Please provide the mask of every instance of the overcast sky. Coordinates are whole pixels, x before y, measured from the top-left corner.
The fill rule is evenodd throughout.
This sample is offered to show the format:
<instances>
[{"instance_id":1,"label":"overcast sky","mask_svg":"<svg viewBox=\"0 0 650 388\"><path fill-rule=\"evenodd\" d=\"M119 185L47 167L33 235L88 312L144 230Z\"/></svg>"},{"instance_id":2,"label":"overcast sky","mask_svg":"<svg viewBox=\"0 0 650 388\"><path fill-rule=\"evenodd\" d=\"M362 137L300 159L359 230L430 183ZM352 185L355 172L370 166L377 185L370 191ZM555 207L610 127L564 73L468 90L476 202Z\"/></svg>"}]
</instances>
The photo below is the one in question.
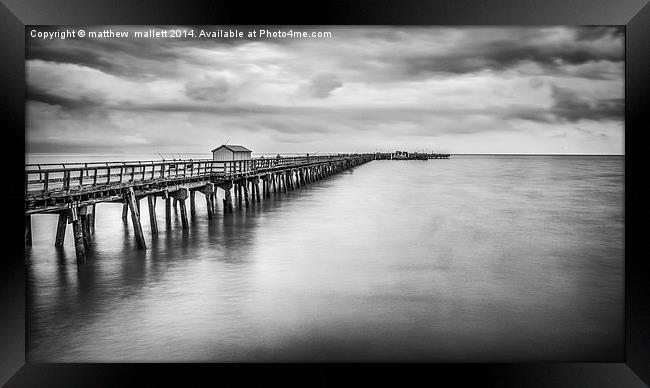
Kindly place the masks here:
<instances>
[{"instance_id":1,"label":"overcast sky","mask_svg":"<svg viewBox=\"0 0 650 388\"><path fill-rule=\"evenodd\" d=\"M330 39L72 39L27 39L27 152L130 152L206 152L225 142L247 146L255 152L371 152L378 150L430 150L457 153L624 153L624 38L622 28L607 27L489 28L321 27L314 29L333 32ZM117 26L113 30L146 30ZM86 30L102 30L108 27L93 27Z\"/></svg>"}]
</instances>

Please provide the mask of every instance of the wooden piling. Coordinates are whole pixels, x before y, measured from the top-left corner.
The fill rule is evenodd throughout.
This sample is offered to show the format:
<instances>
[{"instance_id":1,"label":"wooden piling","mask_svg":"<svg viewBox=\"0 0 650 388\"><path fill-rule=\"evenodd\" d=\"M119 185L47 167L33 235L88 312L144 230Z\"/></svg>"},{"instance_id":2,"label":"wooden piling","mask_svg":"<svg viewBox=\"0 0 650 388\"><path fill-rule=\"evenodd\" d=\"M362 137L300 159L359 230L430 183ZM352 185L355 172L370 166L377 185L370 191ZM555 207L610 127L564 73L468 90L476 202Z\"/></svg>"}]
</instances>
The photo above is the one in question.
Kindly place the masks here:
<instances>
[{"instance_id":1,"label":"wooden piling","mask_svg":"<svg viewBox=\"0 0 650 388\"><path fill-rule=\"evenodd\" d=\"M83 206L78 208L79 217L80 217L83 235L83 243L84 241L86 252L89 246L91 233L90 232L90 219L92 212L92 206Z\"/></svg>"},{"instance_id":2,"label":"wooden piling","mask_svg":"<svg viewBox=\"0 0 650 388\"><path fill-rule=\"evenodd\" d=\"M26 215L25 218L25 245L28 246L32 246L32 232L31 219L31 215Z\"/></svg>"},{"instance_id":3,"label":"wooden piling","mask_svg":"<svg viewBox=\"0 0 650 388\"><path fill-rule=\"evenodd\" d=\"M68 221L68 211L63 211L59 213L57 228L55 243L55 247L59 248L64 246L65 234Z\"/></svg>"},{"instance_id":4,"label":"wooden piling","mask_svg":"<svg viewBox=\"0 0 650 388\"><path fill-rule=\"evenodd\" d=\"M83 243L86 251L88 250L89 244L89 233L88 220L88 216L85 214L81 214L81 207L80 210L80 214L79 216L81 224L83 236Z\"/></svg>"},{"instance_id":5,"label":"wooden piling","mask_svg":"<svg viewBox=\"0 0 650 388\"><path fill-rule=\"evenodd\" d=\"M249 207L249 203L248 186L247 181L244 181L243 187L244 191L243 196L244 196L245 206L247 208Z\"/></svg>"},{"instance_id":6,"label":"wooden piling","mask_svg":"<svg viewBox=\"0 0 650 388\"><path fill-rule=\"evenodd\" d=\"M276 176L275 174L271 174L272 183L273 187L273 193L275 194L277 193L276 180Z\"/></svg>"},{"instance_id":7,"label":"wooden piling","mask_svg":"<svg viewBox=\"0 0 650 388\"><path fill-rule=\"evenodd\" d=\"M125 220L127 219L128 215L128 205L126 201L126 199L123 205L122 214L122 219Z\"/></svg>"},{"instance_id":8,"label":"wooden piling","mask_svg":"<svg viewBox=\"0 0 650 388\"><path fill-rule=\"evenodd\" d=\"M270 198L271 197L270 188L270 181L271 177L269 174L266 178L265 183L266 181L266 193L265 191L266 198Z\"/></svg>"},{"instance_id":9,"label":"wooden piling","mask_svg":"<svg viewBox=\"0 0 650 388\"><path fill-rule=\"evenodd\" d=\"M154 203L155 198L152 194L147 197L148 203L149 212L150 224L153 237L158 235L158 228L157 223L155 205L155 201Z\"/></svg>"},{"instance_id":10,"label":"wooden piling","mask_svg":"<svg viewBox=\"0 0 650 388\"><path fill-rule=\"evenodd\" d=\"M78 265L82 264L86 262L86 257L82 223L81 222L76 205L73 205L70 209L70 220L73 226L73 232L75 245L76 261Z\"/></svg>"},{"instance_id":11,"label":"wooden piling","mask_svg":"<svg viewBox=\"0 0 650 388\"><path fill-rule=\"evenodd\" d=\"M231 188L233 188L233 185L230 181L228 185L221 186L224 191L224 198L223 202L224 206L224 213L232 213L233 209L232 199L231 192ZM232 190L235 191L236 193L236 190Z\"/></svg>"},{"instance_id":12,"label":"wooden piling","mask_svg":"<svg viewBox=\"0 0 650 388\"><path fill-rule=\"evenodd\" d=\"M171 202L171 198L166 198L165 201L165 211L166 225L167 227L171 226L171 221L172 219L171 214L172 210L171 209L172 207Z\"/></svg>"},{"instance_id":13,"label":"wooden piling","mask_svg":"<svg viewBox=\"0 0 650 388\"><path fill-rule=\"evenodd\" d=\"M267 187L266 179L263 177L261 178L262 182L262 195L264 198L268 198L266 196L266 185Z\"/></svg>"},{"instance_id":14,"label":"wooden piling","mask_svg":"<svg viewBox=\"0 0 650 388\"><path fill-rule=\"evenodd\" d=\"M190 212L193 213L195 212L195 192L194 190L190 190Z\"/></svg>"},{"instance_id":15,"label":"wooden piling","mask_svg":"<svg viewBox=\"0 0 650 388\"><path fill-rule=\"evenodd\" d=\"M255 178L253 182L253 188L255 192L256 200L257 203L260 203L260 197L259 178Z\"/></svg>"},{"instance_id":16,"label":"wooden piling","mask_svg":"<svg viewBox=\"0 0 650 388\"><path fill-rule=\"evenodd\" d=\"M248 181L249 185L249 189L251 196L251 203L255 202L255 198L256 194L255 189L255 184L254 177L253 179Z\"/></svg>"},{"instance_id":17,"label":"wooden piling","mask_svg":"<svg viewBox=\"0 0 650 388\"><path fill-rule=\"evenodd\" d=\"M185 200L189 197L189 190L187 187L183 187L174 193L173 197L177 202L180 208L181 213L181 217L182 227L185 230L189 229L189 225Z\"/></svg>"},{"instance_id":18,"label":"wooden piling","mask_svg":"<svg viewBox=\"0 0 650 388\"><path fill-rule=\"evenodd\" d=\"M241 182L238 182L237 185L237 194L238 208L242 209L242 187Z\"/></svg>"},{"instance_id":19,"label":"wooden piling","mask_svg":"<svg viewBox=\"0 0 650 388\"><path fill-rule=\"evenodd\" d=\"M214 188L214 184L213 183L209 183L205 185L204 193L205 197L208 216L208 219L212 219L213 217L214 208L212 204Z\"/></svg>"},{"instance_id":20,"label":"wooden piling","mask_svg":"<svg viewBox=\"0 0 650 388\"><path fill-rule=\"evenodd\" d=\"M96 209L96 204L93 204L92 207L89 219L90 225L90 226L94 231L95 227Z\"/></svg>"},{"instance_id":21,"label":"wooden piling","mask_svg":"<svg viewBox=\"0 0 650 388\"><path fill-rule=\"evenodd\" d=\"M129 187L126 192L126 196L129 207L131 213L131 217L133 225L134 233L136 238L136 242L138 249L143 250L147 249L141 224L140 219L140 215L137 203L138 203L133 188Z\"/></svg>"}]
</instances>

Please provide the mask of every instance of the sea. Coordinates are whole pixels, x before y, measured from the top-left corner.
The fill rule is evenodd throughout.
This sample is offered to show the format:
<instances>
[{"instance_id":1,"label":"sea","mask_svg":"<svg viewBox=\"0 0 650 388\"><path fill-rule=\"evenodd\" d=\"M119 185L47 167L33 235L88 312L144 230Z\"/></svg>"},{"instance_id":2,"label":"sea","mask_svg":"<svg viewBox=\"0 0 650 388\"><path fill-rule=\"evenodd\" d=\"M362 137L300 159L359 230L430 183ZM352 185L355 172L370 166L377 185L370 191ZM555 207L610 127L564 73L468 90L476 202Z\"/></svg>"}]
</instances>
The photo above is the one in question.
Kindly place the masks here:
<instances>
[{"instance_id":1,"label":"sea","mask_svg":"<svg viewBox=\"0 0 650 388\"><path fill-rule=\"evenodd\" d=\"M164 201L157 200L158 236L152 237L148 216L141 217L148 250L137 250L131 220L121 220L121 203L96 205L96 225L91 237L87 263L77 267L71 227L61 250L54 247L57 215L32 215L33 246L25 250L27 297L26 301L27 361L32 362L252 362L338 361L521 362L556 361L622 362L624 358L624 156L496 155L453 155L447 160L376 160L290 192L279 194L224 215L219 189L215 218L208 220L204 197L197 193L195 212L190 214L190 229L183 232L178 212L173 214L171 227L165 226ZM158 155L65 155L27 154L26 163L160 159ZM142 201L141 214L148 215L147 202Z\"/></svg>"}]
</instances>

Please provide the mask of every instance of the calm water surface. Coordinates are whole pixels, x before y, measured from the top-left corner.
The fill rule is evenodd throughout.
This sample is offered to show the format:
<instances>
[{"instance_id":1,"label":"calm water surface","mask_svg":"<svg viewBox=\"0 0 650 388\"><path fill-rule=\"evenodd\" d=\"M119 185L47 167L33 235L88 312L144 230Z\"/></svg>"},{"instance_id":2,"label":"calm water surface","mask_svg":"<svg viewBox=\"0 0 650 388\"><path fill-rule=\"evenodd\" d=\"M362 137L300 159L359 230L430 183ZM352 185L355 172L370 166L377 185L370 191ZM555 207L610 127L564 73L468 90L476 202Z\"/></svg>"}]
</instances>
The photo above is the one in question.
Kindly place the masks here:
<instances>
[{"instance_id":1,"label":"calm water surface","mask_svg":"<svg viewBox=\"0 0 650 388\"><path fill-rule=\"evenodd\" d=\"M548 360L619 361L623 358L624 216L624 157L498 156L454 156L449 160L411 161L374 161L288 194L280 194L224 217L219 198L217 216L209 222L203 198L199 193L189 232L183 232L177 214L170 229L165 226L163 201L157 201L159 237L151 238L148 217L142 217L148 251L137 251L130 220L121 221L121 204L99 204L88 262L77 269L70 227L63 250L54 249L57 215L33 215L33 247L26 252L28 359L32 361L319 361L323 360L468 361ZM141 201L143 215L148 214L146 201Z\"/></svg>"}]
</instances>

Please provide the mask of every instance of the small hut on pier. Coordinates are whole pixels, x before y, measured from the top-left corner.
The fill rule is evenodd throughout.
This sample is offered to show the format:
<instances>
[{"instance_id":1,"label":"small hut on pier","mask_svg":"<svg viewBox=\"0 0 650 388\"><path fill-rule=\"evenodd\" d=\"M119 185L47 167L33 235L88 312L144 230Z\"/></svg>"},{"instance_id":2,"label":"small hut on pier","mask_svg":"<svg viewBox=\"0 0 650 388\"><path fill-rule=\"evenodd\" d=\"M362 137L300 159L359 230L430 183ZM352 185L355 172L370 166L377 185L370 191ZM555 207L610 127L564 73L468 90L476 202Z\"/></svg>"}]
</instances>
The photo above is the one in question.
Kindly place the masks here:
<instances>
[{"instance_id":1,"label":"small hut on pier","mask_svg":"<svg viewBox=\"0 0 650 388\"><path fill-rule=\"evenodd\" d=\"M249 162L251 158L252 151L240 145L222 145L212 150L213 161L226 162L237 162L235 163L223 163L224 172L245 171L249 170Z\"/></svg>"}]
</instances>

